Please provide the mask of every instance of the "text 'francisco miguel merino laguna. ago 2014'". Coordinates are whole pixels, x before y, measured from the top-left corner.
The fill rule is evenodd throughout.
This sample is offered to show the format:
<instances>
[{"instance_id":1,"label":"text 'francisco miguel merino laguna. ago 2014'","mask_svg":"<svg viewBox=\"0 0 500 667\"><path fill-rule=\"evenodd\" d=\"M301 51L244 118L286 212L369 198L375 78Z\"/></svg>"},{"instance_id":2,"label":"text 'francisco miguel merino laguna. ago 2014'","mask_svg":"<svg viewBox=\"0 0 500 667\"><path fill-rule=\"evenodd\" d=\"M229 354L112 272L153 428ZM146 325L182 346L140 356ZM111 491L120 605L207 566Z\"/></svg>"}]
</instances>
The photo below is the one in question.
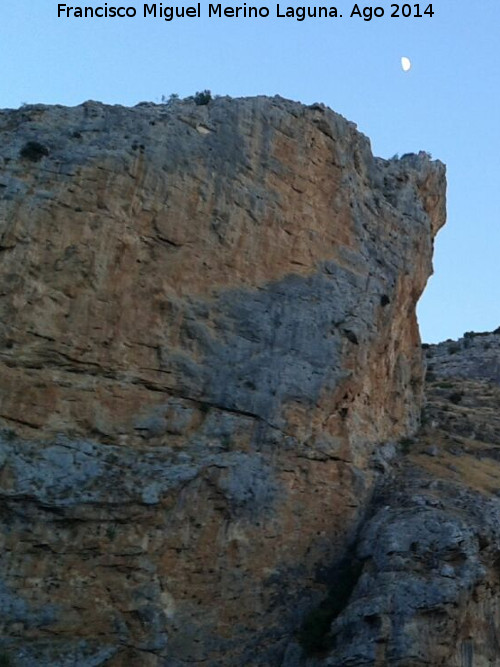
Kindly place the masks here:
<instances>
[{"instance_id":1,"label":"text 'francisco miguel merino laguna. ago 2014'","mask_svg":"<svg viewBox=\"0 0 500 667\"><path fill-rule=\"evenodd\" d=\"M351 18L358 18L368 21L385 16L396 18L402 17L406 18L411 17L419 18L432 17L435 13L432 8L432 4L391 4L387 10L380 6L365 6L355 3L344 15L334 6L286 6L282 4L276 4L274 15L268 6L250 6L245 2L239 6L222 5L221 3L203 3L203 15L209 18L265 18L272 16L279 18L291 18L302 21L308 18L341 18L345 15ZM71 6L64 3L58 3L57 14L59 18L132 18L140 16L144 18L158 18L168 21L186 18L202 18L202 2L189 6L185 5L165 6L161 3L144 4L142 10L138 11L135 6L110 6L106 3L101 6Z\"/></svg>"}]
</instances>

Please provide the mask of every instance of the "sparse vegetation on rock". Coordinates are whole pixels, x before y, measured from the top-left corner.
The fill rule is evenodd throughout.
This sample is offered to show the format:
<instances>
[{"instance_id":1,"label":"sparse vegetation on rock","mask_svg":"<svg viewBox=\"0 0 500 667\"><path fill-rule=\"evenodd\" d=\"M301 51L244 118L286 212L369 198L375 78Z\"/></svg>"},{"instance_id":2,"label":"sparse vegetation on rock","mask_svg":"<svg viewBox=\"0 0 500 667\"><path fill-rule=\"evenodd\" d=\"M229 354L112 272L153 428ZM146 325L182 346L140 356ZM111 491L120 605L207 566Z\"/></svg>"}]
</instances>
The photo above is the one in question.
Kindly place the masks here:
<instances>
[{"instance_id":1,"label":"sparse vegetation on rock","mask_svg":"<svg viewBox=\"0 0 500 667\"><path fill-rule=\"evenodd\" d=\"M194 101L197 106L203 106L209 104L209 103L212 99L212 95L210 90L204 90L202 91L196 92L194 96Z\"/></svg>"}]
</instances>

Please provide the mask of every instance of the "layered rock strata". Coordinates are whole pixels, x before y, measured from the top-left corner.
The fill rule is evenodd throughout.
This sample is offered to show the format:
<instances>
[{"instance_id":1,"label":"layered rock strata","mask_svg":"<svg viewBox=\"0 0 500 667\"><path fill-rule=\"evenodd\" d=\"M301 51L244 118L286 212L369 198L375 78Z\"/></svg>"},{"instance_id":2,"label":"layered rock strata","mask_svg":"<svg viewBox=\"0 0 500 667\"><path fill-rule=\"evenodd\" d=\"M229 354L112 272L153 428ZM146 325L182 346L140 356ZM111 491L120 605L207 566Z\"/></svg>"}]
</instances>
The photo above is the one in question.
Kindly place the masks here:
<instances>
[{"instance_id":1,"label":"layered rock strata","mask_svg":"<svg viewBox=\"0 0 500 667\"><path fill-rule=\"evenodd\" d=\"M4 651L19 665L210 665L277 665L298 655L293 641L306 615L324 596L336 566L356 536L379 472L371 456L381 443L412 435L418 424L422 391L422 358L414 308L430 273L433 237L445 220L445 168L422 153L389 161L373 158L368 140L351 124L322 105L304 106L278 98L219 99L199 107L191 100L164 105L143 104L131 109L88 102L76 108L33 106L0 113L0 378L2 537L1 623Z\"/></svg>"},{"instance_id":2,"label":"layered rock strata","mask_svg":"<svg viewBox=\"0 0 500 667\"><path fill-rule=\"evenodd\" d=\"M420 430L415 437L405 439L394 448L390 466L386 466L351 554L354 576L342 608L333 609L331 602L339 588L334 587L319 607L331 611L328 628L307 657L299 644L290 646L288 665L298 665L338 667L367 665L397 667L471 667L500 665L500 606L499 602L500 524L500 385L498 374L500 359L500 333L476 334L470 332L463 339L426 347L427 367L426 401Z\"/></svg>"}]
</instances>

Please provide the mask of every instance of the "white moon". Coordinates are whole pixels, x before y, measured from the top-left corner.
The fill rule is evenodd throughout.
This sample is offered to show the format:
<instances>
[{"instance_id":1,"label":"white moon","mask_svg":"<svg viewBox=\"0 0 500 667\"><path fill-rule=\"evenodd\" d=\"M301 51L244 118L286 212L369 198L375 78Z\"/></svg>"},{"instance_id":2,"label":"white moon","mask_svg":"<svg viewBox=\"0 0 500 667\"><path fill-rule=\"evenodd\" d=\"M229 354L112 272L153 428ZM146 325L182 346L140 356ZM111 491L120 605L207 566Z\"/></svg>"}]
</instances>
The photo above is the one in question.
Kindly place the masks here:
<instances>
[{"instance_id":1,"label":"white moon","mask_svg":"<svg viewBox=\"0 0 500 667\"><path fill-rule=\"evenodd\" d=\"M410 59L406 57L402 57L401 60L401 64L403 71L408 72L411 68L411 63Z\"/></svg>"}]
</instances>

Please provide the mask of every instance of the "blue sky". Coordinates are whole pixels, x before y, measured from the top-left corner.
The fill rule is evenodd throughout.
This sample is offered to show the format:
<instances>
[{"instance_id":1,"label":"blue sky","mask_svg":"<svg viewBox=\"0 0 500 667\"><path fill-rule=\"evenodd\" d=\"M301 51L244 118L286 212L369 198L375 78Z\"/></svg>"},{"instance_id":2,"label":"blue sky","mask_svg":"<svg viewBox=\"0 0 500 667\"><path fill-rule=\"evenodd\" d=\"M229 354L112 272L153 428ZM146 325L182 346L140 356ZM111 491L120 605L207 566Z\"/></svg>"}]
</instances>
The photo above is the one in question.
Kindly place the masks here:
<instances>
[{"instance_id":1,"label":"blue sky","mask_svg":"<svg viewBox=\"0 0 500 667\"><path fill-rule=\"evenodd\" d=\"M175 91L182 97L208 87L213 93L233 95L277 94L306 103L321 101L359 125L359 129L370 137L374 153L383 157L425 149L448 165L448 224L436 239L435 272L418 307L422 338L429 342L458 337L468 330L492 330L500 325L500 286L497 255L500 248L500 188L497 183L500 172L500 3L496 0L442 0L432 3L434 17L390 18L391 2L375 3L385 9L385 17L367 22L349 15L356 2L331 0L343 18L303 20L274 18L276 2L247 0L247 5L270 6L271 16L266 19L207 19L208 2L202 1L202 18L175 19L171 22L141 17L143 2L123 0L123 5L137 7L136 19L58 19L56 0L2 0L0 6L0 108L16 107L23 103L52 103L74 105L88 99L131 105L147 100L157 101ZM404 54L412 59L412 71L404 74L399 61ZM280 7L302 5L301 0L285 0ZM82 5L99 6L105 2L83 0ZM421 12L430 3L420 3Z\"/></svg>"}]
</instances>

